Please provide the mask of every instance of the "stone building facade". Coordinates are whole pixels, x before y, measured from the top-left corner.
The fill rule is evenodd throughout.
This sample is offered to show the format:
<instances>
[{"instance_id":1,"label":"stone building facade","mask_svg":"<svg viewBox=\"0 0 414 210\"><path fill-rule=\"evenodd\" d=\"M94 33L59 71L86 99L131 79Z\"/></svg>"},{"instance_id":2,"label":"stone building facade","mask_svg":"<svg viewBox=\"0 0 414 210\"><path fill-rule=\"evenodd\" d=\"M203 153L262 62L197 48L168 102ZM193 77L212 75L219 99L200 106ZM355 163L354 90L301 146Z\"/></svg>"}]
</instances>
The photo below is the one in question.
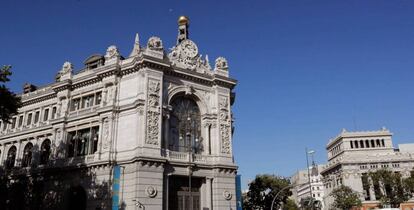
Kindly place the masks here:
<instances>
[{"instance_id":1,"label":"stone building facade","mask_svg":"<svg viewBox=\"0 0 414 210\"><path fill-rule=\"evenodd\" d=\"M324 186L320 172L323 166L324 165L320 165L313 164L309 168L309 170L306 169L297 171L294 175L292 175L290 179L291 183L294 187L292 189L292 198L299 207L301 207L305 200L309 199L311 195L314 200L319 201L320 209L325 209L323 204L324 192ZM309 171L310 173L310 180L308 176Z\"/></svg>"},{"instance_id":2,"label":"stone building facade","mask_svg":"<svg viewBox=\"0 0 414 210\"><path fill-rule=\"evenodd\" d=\"M21 95L23 106L9 123L2 122L0 126L0 163L11 184L20 176L25 176L32 183L41 179L41 187L37 188L42 194L36 204L40 209L109 209L117 205L122 209L216 209L236 209L235 177L238 170L233 158L232 143L233 119L231 109L235 96L232 91L237 81L229 77L228 63L224 57L217 58L212 68L207 55L202 58L197 46L188 36L189 19L183 16L179 18L177 44L168 51L159 37L150 37L146 45L142 46L137 33L130 56L123 57L115 46L108 47L105 55L95 54L86 59L82 70L75 72L70 62L65 62L56 77L56 82L41 88L29 88ZM120 170L119 177L115 177L114 167Z\"/></svg>"},{"instance_id":3,"label":"stone building facade","mask_svg":"<svg viewBox=\"0 0 414 210\"><path fill-rule=\"evenodd\" d=\"M363 131L351 132L344 130L336 137L328 142L326 147L328 154L328 162L322 170L321 173L325 187L325 194L324 203L328 208L333 204L333 199L330 195L333 189L341 185L349 186L359 194L360 198L363 202L363 208L367 209L375 207L380 203L375 196L372 180L366 175L370 172L380 169L386 169L394 172L398 172L403 176L410 176L414 166L414 151L411 144L399 145L399 149L393 148L392 134L389 130L383 128L376 131Z\"/></svg>"}]
</instances>

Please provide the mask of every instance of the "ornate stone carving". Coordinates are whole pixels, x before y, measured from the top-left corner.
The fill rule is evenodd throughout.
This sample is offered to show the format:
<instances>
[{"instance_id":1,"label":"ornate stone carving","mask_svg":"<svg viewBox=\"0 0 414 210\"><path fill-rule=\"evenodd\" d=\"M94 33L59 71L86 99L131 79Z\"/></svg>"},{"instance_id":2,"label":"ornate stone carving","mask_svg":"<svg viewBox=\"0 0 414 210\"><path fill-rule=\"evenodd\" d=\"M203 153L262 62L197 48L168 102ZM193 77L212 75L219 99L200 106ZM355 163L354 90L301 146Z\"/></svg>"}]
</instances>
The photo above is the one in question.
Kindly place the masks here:
<instances>
[{"instance_id":1,"label":"ornate stone carving","mask_svg":"<svg viewBox=\"0 0 414 210\"><path fill-rule=\"evenodd\" d=\"M56 76L56 81L62 81L67 79L71 79L72 71L73 71L73 67L72 63L71 63L67 61L65 61L61 69Z\"/></svg>"},{"instance_id":2,"label":"ornate stone carving","mask_svg":"<svg viewBox=\"0 0 414 210\"><path fill-rule=\"evenodd\" d=\"M73 70L73 64L67 61L65 62L64 63L60 72L62 74L71 73Z\"/></svg>"},{"instance_id":3,"label":"ornate stone carving","mask_svg":"<svg viewBox=\"0 0 414 210\"><path fill-rule=\"evenodd\" d=\"M156 81L154 81L150 80L149 83L149 93L152 94L158 95L159 94L160 86L160 82Z\"/></svg>"},{"instance_id":4,"label":"ornate stone carving","mask_svg":"<svg viewBox=\"0 0 414 210\"><path fill-rule=\"evenodd\" d=\"M222 153L229 154L231 153L230 133L230 127L229 125L221 124L220 127L220 131L222 142L222 147L221 149Z\"/></svg>"},{"instance_id":5,"label":"ornate stone carving","mask_svg":"<svg viewBox=\"0 0 414 210\"><path fill-rule=\"evenodd\" d=\"M102 148L106 150L107 148L108 150L109 145L110 131L109 122L108 118L106 118L103 123L103 141Z\"/></svg>"},{"instance_id":6,"label":"ornate stone carving","mask_svg":"<svg viewBox=\"0 0 414 210\"><path fill-rule=\"evenodd\" d=\"M149 80L148 86L147 113L147 135L146 142L147 144L158 145L159 143L159 138L160 112L159 114L160 105L159 101L160 95L160 82L158 81L153 80Z\"/></svg>"},{"instance_id":7,"label":"ornate stone carving","mask_svg":"<svg viewBox=\"0 0 414 210\"><path fill-rule=\"evenodd\" d=\"M147 144L158 145L159 127L159 113L151 111L150 110L147 114L147 137L146 142Z\"/></svg>"},{"instance_id":8,"label":"ornate stone carving","mask_svg":"<svg viewBox=\"0 0 414 210\"><path fill-rule=\"evenodd\" d=\"M63 136L63 133L61 128L58 128L56 131L56 141L61 141Z\"/></svg>"},{"instance_id":9,"label":"ornate stone carving","mask_svg":"<svg viewBox=\"0 0 414 210\"><path fill-rule=\"evenodd\" d=\"M223 192L223 197L227 200L231 200L232 197L232 193L226 190Z\"/></svg>"},{"instance_id":10,"label":"ornate stone carving","mask_svg":"<svg viewBox=\"0 0 414 210\"><path fill-rule=\"evenodd\" d=\"M203 60L201 55L198 54L198 48L196 44L192 41L188 39L184 40L179 44L171 49L172 50L169 54L169 58L173 66L177 66L178 67L192 70L196 70L201 73L207 73L211 71L211 68L209 63L208 62L208 57L207 55L205 60Z\"/></svg>"},{"instance_id":11,"label":"ornate stone carving","mask_svg":"<svg viewBox=\"0 0 414 210\"><path fill-rule=\"evenodd\" d=\"M120 57L120 56L119 52L116 46L114 45L112 45L108 47L106 52L105 59L107 60L116 59Z\"/></svg>"},{"instance_id":12,"label":"ornate stone carving","mask_svg":"<svg viewBox=\"0 0 414 210\"><path fill-rule=\"evenodd\" d=\"M157 189L156 188L152 186L148 186L145 190L146 193L148 197L152 198L156 197L157 193Z\"/></svg>"},{"instance_id":13,"label":"ornate stone carving","mask_svg":"<svg viewBox=\"0 0 414 210\"><path fill-rule=\"evenodd\" d=\"M218 70L216 69L221 70L228 70L228 64L227 60L223 57L218 57L215 61L215 69Z\"/></svg>"},{"instance_id":14,"label":"ornate stone carving","mask_svg":"<svg viewBox=\"0 0 414 210\"><path fill-rule=\"evenodd\" d=\"M223 96L219 96L219 121L220 125L219 130L220 128L221 146L221 152L226 154L230 154L231 152L231 121L229 116L228 105L228 101L227 97Z\"/></svg>"},{"instance_id":15,"label":"ornate stone carving","mask_svg":"<svg viewBox=\"0 0 414 210\"><path fill-rule=\"evenodd\" d=\"M228 103L228 98L226 97L220 97L219 104L220 107L226 109L227 111Z\"/></svg>"},{"instance_id":16,"label":"ornate stone carving","mask_svg":"<svg viewBox=\"0 0 414 210\"><path fill-rule=\"evenodd\" d=\"M161 39L158 37L152 36L154 37L149 38L147 45L147 48L151 50L160 51L164 50L163 49L163 45Z\"/></svg>"}]
</instances>

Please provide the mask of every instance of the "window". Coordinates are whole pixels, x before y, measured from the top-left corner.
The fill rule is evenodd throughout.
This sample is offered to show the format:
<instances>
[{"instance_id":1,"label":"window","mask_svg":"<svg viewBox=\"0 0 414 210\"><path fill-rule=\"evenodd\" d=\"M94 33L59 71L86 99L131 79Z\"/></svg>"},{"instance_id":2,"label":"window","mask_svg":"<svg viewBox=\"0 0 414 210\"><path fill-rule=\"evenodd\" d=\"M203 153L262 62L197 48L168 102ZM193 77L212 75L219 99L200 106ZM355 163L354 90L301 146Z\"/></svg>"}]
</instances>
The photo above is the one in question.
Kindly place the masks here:
<instances>
[{"instance_id":1,"label":"window","mask_svg":"<svg viewBox=\"0 0 414 210\"><path fill-rule=\"evenodd\" d=\"M87 155L90 154L94 154L97 150L98 146L99 132L99 127L97 126L80 130L74 131L68 133L68 157L81 156Z\"/></svg>"},{"instance_id":2,"label":"window","mask_svg":"<svg viewBox=\"0 0 414 210\"><path fill-rule=\"evenodd\" d=\"M28 114L27 125L30 125L31 123L32 117L32 113L30 113Z\"/></svg>"},{"instance_id":3,"label":"window","mask_svg":"<svg viewBox=\"0 0 414 210\"><path fill-rule=\"evenodd\" d=\"M12 145L8 151L6 162L6 168L9 169L13 168L15 166L16 152L16 146Z\"/></svg>"},{"instance_id":4,"label":"window","mask_svg":"<svg viewBox=\"0 0 414 210\"><path fill-rule=\"evenodd\" d=\"M51 119L55 119L57 116L56 117L57 109L58 108L54 107L52 109L52 115Z\"/></svg>"},{"instance_id":5,"label":"window","mask_svg":"<svg viewBox=\"0 0 414 210\"><path fill-rule=\"evenodd\" d=\"M353 147L353 143L354 142L350 141L350 146L352 150Z\"/></svg>"},{"instance_id":6,"label":"window","mask_svg":"<svg viewBox=\"0 0 414 210\"><path fill-rule=\"evenodd\" d=\"M3 125L3 130L4 132L7 128L7 124L8 126L7 122L4 122Z\"/></svg>"},{"instance_id":7,"label":"window","mask_svg":"<svg viewBox=\"0 0 414 210\"><path fill-rule=\"evenodd\" d=\"M97 92L96 94L96 98L95 105L99 105L100 104L102 100L102 96L101 92Z\"/></svg>"},{"instance_id":8,"label":"window","mask_svg":"<svg viewBox=\"0 0 414 210\"><path fill-rule=\"evenodd\" d=\"M31 165L32 161L32 152L33 144L29 142L30 143L27 143L23 151L22 167L27 167Z\"/></svg>"},{"instance_id":9,"label":"window","mask_svg":"<svg viewBox=\"0 0 414 210\"><path fill-rule=\"evenodd\" d=\"M385 147L385 144L384 139L381 139L382 148L383 147Z\"/></svg>"},{"instance_id":10,"label":"window","mask_svg":"<svg viewBox=\"0 0 414 210\"><path fill-rule=\"evenodd\" d=\"M93 106L94 99L94 95L88 95L90 96L86 96L82 97L82 106L80 107L84 108L87 108Z\"/></svg>"},{"instance_id":11,"label":"window","mask_svg":"<svg viewBox=\"0 0 414 210\"><path fill-rule=\"evenodd\" d=\"M364 148L364 144L363 140L360 140L360 147L363 148Z\"/></svg>"},{"instance_id":12,"label":"window","mask_svg":"<svg viewBox=\"0 0 414 210\"><path fill-rule=\"evenodd\" d=\"M16 118L15 116L12 120L12 129L14 129L16 125Z\"/></svg>"},{"instance_id":13,"label":"window","mask_svg":"<svg viewBox=\"0 0 414 210\"><path fill-rule=\"evenodd\" d=\"M35 124L38 123L40 114L40 111L36 111L35 114L34 122Z\"/></svg>"},{"instance_id":14,"label":"window","mask_svg":"<svg viewBox=\"0 0 414 210\"><path fill-rule=\"evenodd\" d=\"M73 99L71 103L71 106L70 111L75 111L79 109L80 107L80 98L76 98L78 99Z\"/></svg>"},{"instance_id":15,"label":"window","mask_svg":"<svg viewBox=\"0 0 414 210\"><path fill-rule=\"evenodd\" d=\"M19 126L20 128L23 124L23 116L22 114L19 118Z\"/></svg>"},{"instance_id":16,"label":"window","mask_svg":"<svg viewBox=\"0 0 414 210\"><path fill-rule=\"evenodd\" d=\"M50 109L45 109L43 115L43 121L47 121L48 120L49 110Z\"/></svg>"},{"instance_id":17,"label":"window","mask_svg":"<svg viewBox=\"0 0 414 210\"><path fill-rule=\"evenodd\" d=\"M45 139L42 143L41 145L40 158L40 164L47 164L49 160L50 154L51 143L49 139Z\"/></svg>"},{"instance_id":18,"label":"window","mask_svg":"<svg viewBox=\"0 0 414 210\"><path fill-rule=\"evenodd\" d=\"M369 148L370 147L369 140L365 140L366 148Z\"/></svg>"},{"instance_id":19,"label":"window","mask_svg":"<svg viewBox=\"0 0 414 210\"><path fill-rule=\"evenodd\" d=\"M355 148L359 148L358 141L355 141Z\"/></svg>"},{"instance_id":20,"label":"window","mask_svg":"<svg viewBox=\"0 0 414 210\"><path fill-rule=\"evenodd\" d=\"M182 152L189 152L200 153L203 151L203 147L201 133L201 118L200 111L195 101L189 98L185 97L179 97L174 99L171 104L173 109L169 121L170 126L169 131L170 137L168 145L166 145L170 150Z\"/></svg>"},{"instance_id":21,"label":"window","mask_svg":"<svg viewBox=\"0 0 414 210\"><path fill-rule=\"evenodd\" d=\"M376 141L376 146L378 147L382 146L380 144L380 140L378 138Z\"/></svg>"}]
</instances>

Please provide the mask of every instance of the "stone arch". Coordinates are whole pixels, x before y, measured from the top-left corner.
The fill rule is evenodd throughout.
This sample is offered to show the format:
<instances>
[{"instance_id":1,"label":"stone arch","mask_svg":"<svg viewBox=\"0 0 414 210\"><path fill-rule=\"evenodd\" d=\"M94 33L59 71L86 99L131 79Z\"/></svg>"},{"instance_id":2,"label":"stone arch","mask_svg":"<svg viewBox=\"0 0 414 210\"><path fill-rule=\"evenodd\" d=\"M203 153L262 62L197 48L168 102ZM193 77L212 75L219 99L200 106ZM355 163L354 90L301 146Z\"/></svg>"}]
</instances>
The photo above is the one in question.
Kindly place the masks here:
<instances>
[{"instance_id":1,"label":"stone arch","mask_svg":"<svg viewBox=\"0 0 414 210\"><path fill-rule=\"evenodd\" d=\"M204 99L200 92L190 86L180 86L174 88L168 92L168 100L167 102L169 106L173 100L178 97L183 96L189 97L193 99L197 104L200 110L201 115L203 115L209 113L210 111L208 104Z\"/></svg>"},{"instance_id":2,"label":"stone arch","mask_svg":"<svg viewBox=\"0 0 414 210\"><path fill-rule=\"evenodd\" d=\"M11 169L11 168L15 167L17 153L17 149L15 145L13 145L8 148L8 150L6 160L6 167L7 169Z\"/></svg>"},{"instance_id":3,"label":"stone arch","mask_svg":"<svg viewBox=\"0 0 414 210\"><path fill-rule=\"evenodd\" d=\"M40 148L40 164L47 164L49 160L51 152L51 141L48 139L46 139L42 141Z\"/></svg>"},{"instance_id":4,"label":"stone arch","mask_svg":"<svg viewBox=\"0 0 414 210\"><path fill-rule=\"evenodd\" d=\"M22 159L22 167L29 167L31 165L33 156L33 144L31 142L27 142L29 143L26 143L23 150Z\"/></svg>"}]
</instances>

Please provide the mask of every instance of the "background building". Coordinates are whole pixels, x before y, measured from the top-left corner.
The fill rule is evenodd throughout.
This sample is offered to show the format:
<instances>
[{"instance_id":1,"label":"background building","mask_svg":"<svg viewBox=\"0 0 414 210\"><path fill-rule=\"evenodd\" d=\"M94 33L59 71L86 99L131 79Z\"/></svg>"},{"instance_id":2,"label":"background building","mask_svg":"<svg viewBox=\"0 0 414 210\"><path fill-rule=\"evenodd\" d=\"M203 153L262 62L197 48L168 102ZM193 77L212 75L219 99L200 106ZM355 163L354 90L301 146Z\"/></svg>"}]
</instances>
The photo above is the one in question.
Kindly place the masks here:
<instances>
[{"instance_id":1,"label":"background building","mask_svg":"<svg viewBox=\"0 0 414 210\"><path fill-rule=\"evenodd\" d=\"M138 33L131 54L125 57L120 54L116 46L108 47L105 55L93 54L85 60L83 69L75 73L71 63L66 61L57 75L55 83L37 88L30 84L26 85L22 96L23 106L9 124L2 121L0 128L0 164L3 168L2 175L8 175L7 185L20 187L19 196L9 196L6 202L18 209L29 204L41 209L108 209L112 208L133 209L139 208L152 209L236 209L235 179L237 167L233 161L232 144L233 119L231 109L235 96L232 91L237 82L229 77L228 64L225 58L220 57L215 60L215 65L211 68L208 56L202 57L199 53L197 45L188 38L189 19L185 17L179 17L177 44L167 53L160 37L151 37L145 46L141 45ZM31 199L23 196L23 192L29 185L34 187Z\"/></svg>"},{"instance_id":2,"label":"background building","mask_svg":"<svg viewBox=\"0 0 414 210\"><path fill-rule=\"evenodd\" d=\"M292 185L296 185L292 190L292 198L299 207L302 206L303 202L307 199L309 199L310 195L312 194L313 199L320 201L323 210L324 208L323 201L324 193L324 186L322 181L322 177L320 174L321 168L322 170L323 165L317 165L313 164L309 167L310 177L310 183L309 185L308 170L306 169L298 171L292 176L290 180Z\"/></svg>"},{"instance_id":3,"label":"background building","mask_svg":"<svg viewBox=\"0 0 414 210\"><path fill-rule=\"evenodd\" d=\"M325 187L325 204L328 208L333 202L333 198L329 195L334 189L342 184L351 187L354 191L358 192L365 207L371 207L375 206L379 203L375 196L373 185L364 185L363 182L369 172L381 169L387 169L399 173L403 176L410 176L414 166L414 155L413 144L400 144L398 149L394 149L392 141L392 133L384 127L380 130L376 131L363 131L351 132L344 130L336 137L328 142L326 147L328 154L328 162L323 168L321 173Z\"/></svg>"}]
</instances>

